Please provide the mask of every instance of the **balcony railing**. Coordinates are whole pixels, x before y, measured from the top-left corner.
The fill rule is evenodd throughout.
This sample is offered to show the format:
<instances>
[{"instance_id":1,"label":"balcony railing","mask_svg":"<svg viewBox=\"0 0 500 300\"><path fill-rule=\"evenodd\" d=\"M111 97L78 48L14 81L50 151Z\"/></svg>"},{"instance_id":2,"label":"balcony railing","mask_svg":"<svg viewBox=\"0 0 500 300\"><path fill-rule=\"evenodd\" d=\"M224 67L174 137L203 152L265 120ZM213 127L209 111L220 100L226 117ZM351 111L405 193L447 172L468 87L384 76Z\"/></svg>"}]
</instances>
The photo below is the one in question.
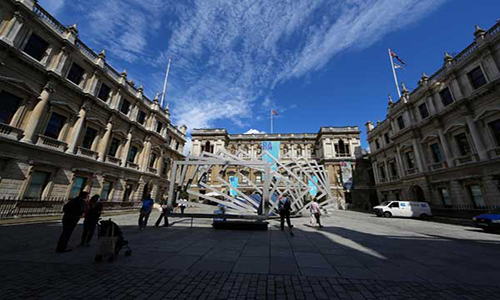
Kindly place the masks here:
<instances>
[{"instance_id":1,"label":"balcony railing","mask_svg":"<svg viewBox=\"0 0 500 300\"><path fill-rule=\"evenodd\" d=\"M413 168L411 169L407 169L406 172L407 175L412 175L417 173L417 168Z\"/></svg>"},{"instance_id":2,"label":"balcony railing","mask_svg":"<svg viewBox=\"0 0 500 300\"><path fill-rule=\"evenodd\" d=\"M156 174L157 173L157 169L152 167L148 167L148 172Z\"/></svg>"},{"instance_id":3,"label":"balcony railing","mask_svg":"<svg viewBox=\"0 0 500 300\"><path fill-rule=\"evenodd\" d=\"M35 4L33 8L33 12L41 19L52 27L57 31L62 34L64 34L67 30L65 26L60 23L46 11L38 4Z\"/></svg>"},{"instance_id":4,"label":"balcony railing","mask_svg":"<svg viewBox=\"0 0 500 300\"><path fill-rule=\"evenodd\" d=\"M437 162L439 163L434 163L430 165L431 171L437 170L441 169L446 168L446 163L444 162Z\"/></svg>"},{"instance_id":5,"label":"balcony railing","mask_svg":"<svg viewBox=\"0 0 500 300\"><path fill-rule=\"evenodd\" d=\"M108 162L116 165L120 165L121 163L121 159L117 158L113 156L107 155L106 158L106 162Z\"/></svg>"},{"instance_id":6,"label":"balcony railing","mask_svg":"<svg viewBox=\"0 0 500 300\"><path fill-rule=\"evenodd\" d=\"M476 158L474 154L471 154L467 155L455 158L455 161L460 165L461 165L474 162L476 161Z\"/></svg>"},{"instance_id":7,"label":"balcony railing","mask_svg":"<svg viewBox=\"0 0 500 300\"><path fill-rule=\"evenodd\" d=\"M51 148L56 149L63 152L66 151L67 147L67 143L64 142L59 140L42 135L39 135L38 142L37 140L37 145Z\"/></svg>"},{"instance_id":8,"label":"balcony railing","mask_svg":"<svg viewBox=\"0 0 500 300\"><path fill-rule=\"evenodd\" d=\"M20 129L9 125L8 124L0 123L0 135L10 138L18 140L22 137L23 130Z\"/></svg>"},{"instance_id":9,"label":"balcony railing","mask_svg":"<svg viewBox=\"0 0 500 300\"><path fill-rule=\"evenodd\" d=\"M128 161L127 163L127 167L130 168L137 170L139 169L139 165L135 163Z\"/></svg>"},{"instance_id":10,"label":"balcony railing","mask_svg":"<svg viewBox=\"0 0 500 300\"><path fill-rule=\"evenodd\" d=\"M98 152L93 151L89 149L81 147L78 147L78 155L89 157L95 159L99 158L98 157Z\"/></svg>"}]
</instances>

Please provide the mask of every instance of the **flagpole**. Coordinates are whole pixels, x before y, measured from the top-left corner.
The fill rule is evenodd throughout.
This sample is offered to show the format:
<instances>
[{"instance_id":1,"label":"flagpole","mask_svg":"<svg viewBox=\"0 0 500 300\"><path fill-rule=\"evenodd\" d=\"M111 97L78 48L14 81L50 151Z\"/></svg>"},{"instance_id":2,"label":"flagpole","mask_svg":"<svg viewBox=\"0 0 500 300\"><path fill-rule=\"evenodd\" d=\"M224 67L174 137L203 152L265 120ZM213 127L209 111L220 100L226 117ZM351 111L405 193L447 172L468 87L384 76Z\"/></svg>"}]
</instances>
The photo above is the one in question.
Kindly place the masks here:
<instances>
[{"instance_id":1,"label":"flagpole","mask_svg":"<svg viewBox=\"0 0 500 300\"><path fill-rule=\"evenodd\" d=\"M273 117L272 108L271 111L271 134L273 134Z\"/></svg>"},{"instance_id":2,"label":"flagpole","mask_svg":"<svg viewBox=\"0 0 500 300\"><path fill-rule=\"evenodd\" d=\"M391 51L389 48L388 51L390 59L392 70L394 78L395 83L397 88L399 98L401 98L401 94L397 78L397 76L394 64L392 54L391 56Z\"/></svg>"},{"instance_id":3,"label":"flagpole","mask_svg":"<svg viewBox=\"0 0 500 300\"><path fill-rule=\"evenodd\" d=\"M164 108L164 102L166 90L169 74L170 65L171 63L171 59L169 59L168 62L165 78L163 88L161 101L160 102L161 108Z\"/></svg>"}]
</instances>

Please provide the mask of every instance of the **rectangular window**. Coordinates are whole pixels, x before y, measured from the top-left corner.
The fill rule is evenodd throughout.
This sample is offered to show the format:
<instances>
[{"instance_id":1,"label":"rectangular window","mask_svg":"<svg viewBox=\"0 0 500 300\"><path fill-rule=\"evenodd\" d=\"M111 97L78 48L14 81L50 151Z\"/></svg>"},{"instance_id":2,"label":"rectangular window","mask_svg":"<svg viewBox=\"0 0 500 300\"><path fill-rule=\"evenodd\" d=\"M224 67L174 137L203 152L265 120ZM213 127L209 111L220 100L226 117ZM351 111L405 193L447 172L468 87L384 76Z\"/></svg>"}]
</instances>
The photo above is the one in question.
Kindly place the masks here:
<instances>
[{"instance_id":1,"label":"rectangular window","mask_svg":"<svg viewBox=\"0 0 500 300\"><path fill-rule=\"evenodd\" d=\"M380 149L380 143L378 139L375 140L376 149Z\"/></svg>"},{"instance_id":2,"label":"rectangular window","mask_svg":"<svg viewBox=\"0 0 500 300\"><path fill-rule=\"evenodd\" d=\"M111 143L108 154L109 156L116 157L117 152L120 145L120 140L115 138L113 138L111 142Z\"/></svg>"},{"instance_id":3,"label":"rectangular window","mask_svg":"<svg viewBox=\"0 0 500 300\"><path fill-rule=\"evenodd\" d=\"M48 43L36 34L32 34L29 39L23 51L30 56L39 61L41 61L44 57L47 50L49 46L49 43Z\"/></svg>"},{"instance_id":4,"label":"rectangular window","mask_svg":"<svg viewBox=\"0 0 500 300\"><path fill-rule=\"evenodd\" d=\"M156 162L157 156L155 153L152 153L150 157L149 166L150 168L154 168Z\"/></svg>"},{"instance_id":5,"label":"rectangular window","mask_svg":"<svg viewBox=\"0 0 500 300\"><path fill-rule=\"evenodd\" d=\"M162 171L162 177L166 177L168 168L168 160L164 160Z\"/></svg>"},{"instance_id":6,"label":"rectangular window","mask_svg":"<svg viewBox=\"0 0 500 300\"><path fill-rule=\"evenodd\" d=\"M450 197L449 190L446 188L440 188L439 190L440 196L442 201L445 206L450 206L452 205Z\"/></svg>"},{"instance_id":7,"label":"rectangular window","mask_svg":"<svg viewBox=\"0 0 500 300\"><path fill-rule=\"evenodd\" d=\"M128 114L130 110L131 103L128 101L124 99L123 98L122 103L120 109L120 110L123 114L128 115Z\"/></svg>"},{"instance_id":8,"label":"rectangular window","mask_svg":"<svg viewBox=\"0 0 500 300\"><path fill-rule=\"evenodd\" d=\"M101 100L105 102L107 102L111 89L110 87L103 83L102 83L97 97Z\"/></svg>"},{"instance_id":9,"label":"rectangular window","mask_svg":"<svg viewBox=\"0 0 500 300\"><path fill-rule=\"evenodd\" d=\"M480 67L478 66L467 74L470 82L474 89L476 89L486 84L487 83L486 78Z\"/></svg>"},{"instance_id":10,"label":"rectangular window","mask_svg":"<svg viewBox=\"0 0 500 300\"><path fill-rule=\"evenodd\" d=\"M442 161L443 160L442 157L439 145L436 143L430 145L430 148L432 155L434 163L438 163Z\"/></svg>"},{"instance_id":11,"label":"rectangular window","mask_svg":"<svg viewBox=\"0 0 500 300\"><path fill-rule=\"evenodd\" d=\"M385 179L386 177L385 168L383 166L379 166L380 174L381 179Z\"/></svg>"},{"instance_id":12,"label":"rectangular window","mask_svg":"<svg viewBox=\"0 0 500 300\"><path fill-rule=\"evenodd\" d=\"M414 156L413 152L409 151L411 152L406 152L405 155L407 165L407 169L414 169L415 167Z\"/></svg>"},{"instance_id":13,"label":"rectangular window","mask_svg":"<svg viewBox=\"0 0 500 300\"><path fill-rule=\"evenodd\" d=\"M51 174L47 172L36 171L32 174L29 186L25 195L25 198L32 199L40 199L42 196L43 192L47 185Z\"/></svg>"},{"instance_id":14,"label":"rectangular window","mask_svg":"<svg viewBox=\"0 0 500 300\"><path fill-rule=\"evenodd\" d=\"M130 149L129 155L128 158L128 162L134 163L135 162L135 158L138 152L138 148L134 146L133 145Z\"/></svg>"},{"instance_id":15,"label":"rectangular window","mask_svg":"<svg viewBox=\"0 0 500 300\"><path fill-rule=\"evenodd\" d=\"M397 169L395 161L393 161L389 163L389 166L392 178L393 177L397 177L398 175Z\"/></svg>"},{"instance_id":16,"label":"rectangular window","mask_svg":"<svg viewBox=\"0 0 500 300\"><path fill-rule=\"evenodd\" d=\"M133 184L129 183L125 185L127 186L126 187L123 195L123 201L128 201L130 198L131 193L132 195L133 189Z\"/></svg>"},{"instance_id":17,"label":"rectangular window","mask_svg":"<svg viewBox=\"0 0 500 300\"><path fill-rule=\"evenodd\" d=\"M52 113L51 117L44 133L45 136L55 139L58 139L61 131L66 122L66 117L56 113Z\"/></svg>"},{"instance_id":18,"label":"rectangular window","mask_svg":"<svg viewBox=\"0 0 500 300\"><path fill-rule=\"evenodd\" d=\"M500 146L500 119L498 119L488 124L492 133L493 136L496 143L496 146Z\"/></svg>"},{"instance_id":19,"label":"rectangular window","mask_svg":"<svg viewBox=\"0 0 500 300\"><path fill-rule=\"evenodd\" d=\"M22 101L22 99L10 93L3 91L0 94L0 123L9 124L17 111Z\"/></svg>"},{"instance_id":20,"label":"rectangular window","mask_svg":"<svg viewBox=\"0 0 500 300\"><path fill-rule=\"evenodd\" d=\"M385 133L384 136L386 144L388 144L392 141L390 141L389 133Z\"/></svg>"},{"instance_id":21,"label":"rectangular window","mask_svg":"<svg viewBox=\"0 0 500 300\"><path fill-rule=\"evenodd\" d=\"M101 200L104 201L109 200L109 196L110 197L113 185L113 182L109 181L104 181L102 191L100 197Z\"/></svg>"},{"instance_id":22,"label":"rectangular window","mask_svg":"<svg viewBox=\"0 0 500 300\"><path fill-rule=\"evenodd\" d=\"M471 148L469 142L465 133L461 133L455 136L455 141L456 141L460 156L466 156L471 154L472 153Z\"/></svg>"},{"instance_id":23,"label":"rectangular window","mask_svg":"<svg viewBox=\"0 0 500 300\"><path fill-rule=\"evenodd\" d=\"M91 149L96 136L97 136L97 130L94 129L90 127L87 127L82 144L82 147L86 149Z\"/></svg>"},{"instance_id":24,"label":"rectangular window","mask_svg":"<svg viewBox=\"0 0 500 300\"><path fill-rule=\"evenodd\" d=\"M157 122L156 132L158 133L162 133L161 132L163 128L163 123L159 122Z\"/></svg>"},{"instance_id":25,"label":"rectangular window","mask_svg":"<svg viewBox=\"0 0 500 300\"><path fill-rule=\"evenodd\" d=\"M83 68L77 64L75 63L73 63L69 72L66 78L77 85L81 85L80 84L83 78L83 76L85 72Z\"/></svg>"},{"instance_id":26,"label":"rectangular window","mask_svg":"<svg viewBox=\"0 0 500 300\"><path fill-rule=\"evenodd\" d=\"M445 107L449 105L454 101L450 90L447 86L446 88L439 92L442 103L444 107Z\"/></svg>"},{"instance_id":27,"label":"rectangular window","mask_svg":"<svg viewBox=\"0 0 500 300\"><path fill-rule=\"evenodd\" d=\"M141 124L142 125L144 125L146 118L146 113L141 110L139 110L137 118L137 122Z\"/></svg>"},{"instance_id":28,"label":"rectangular window","mask_svg":"<svg viewBox=\"0 0 500 300\"><path fill-rule=\"evenodd\" d=\"M469 194L473 202L474 207L478 208L486 206L484 201L480 186L478 185L471 185L467 187L469 192Z\"/></svg>"},{"instance_id":29,"label":"rectangular window","mask_svg":"<svg viewBox=\"0 0 500 300\"><path fill-rule=\"evenodd\" d=\"M71 190L69 198L71 199L77 197L84 189L86 187L88 178L84 177L77 176L74 180L73 186Z\"/></svg>"},{"instance_id":30,"label":"rectangular window","mask_svg":"<svg viewBox=\"0 0 500 300\"><path fill-rule=\"evenodd\" d=\"M419 112L422 119L422 120L428 117L429 115L429 114L426 103L422 103L422 104L418 106Z\"/></svg>"},{"instance_id":31,"label":"rectangular window","mask_svg":"<svg viewBox=\"0 0 500 300\"><path fill-rule=\"evenodd\" d=\"M400 130L404 129L405 127L405 123L403 117L404 116L399 116L397 119L397 123Z\"/></svg>"}]
</instances>

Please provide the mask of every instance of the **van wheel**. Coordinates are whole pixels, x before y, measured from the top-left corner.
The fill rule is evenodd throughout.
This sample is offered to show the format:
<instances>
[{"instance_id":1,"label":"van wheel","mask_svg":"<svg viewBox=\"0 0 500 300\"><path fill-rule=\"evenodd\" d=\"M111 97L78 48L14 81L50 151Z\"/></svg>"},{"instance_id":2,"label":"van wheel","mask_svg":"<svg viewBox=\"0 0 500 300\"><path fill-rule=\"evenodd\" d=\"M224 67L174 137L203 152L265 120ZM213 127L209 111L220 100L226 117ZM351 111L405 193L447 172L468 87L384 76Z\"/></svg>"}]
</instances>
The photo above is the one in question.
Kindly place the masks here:
<instances>
[{"instance_id":1,"label":"van wheel","mask_svg":"<svg viewBox=\"0 0 500 300\"><path fill-rule=\"evenodd\" d=\"M389 212L384 212L383 216L386 218L391 218L392 216L393 215Z\"/></svg>"},{"instance_id":2,"label":"van wheel","mask_svg":"<svg viewBox=\"0 0 500 300\"><path fill-rule=\"evenodd\" d=\"M426 214L421 214L420 217L422 220L429 220L429 216Z\"/></svg>"}]
</instances>

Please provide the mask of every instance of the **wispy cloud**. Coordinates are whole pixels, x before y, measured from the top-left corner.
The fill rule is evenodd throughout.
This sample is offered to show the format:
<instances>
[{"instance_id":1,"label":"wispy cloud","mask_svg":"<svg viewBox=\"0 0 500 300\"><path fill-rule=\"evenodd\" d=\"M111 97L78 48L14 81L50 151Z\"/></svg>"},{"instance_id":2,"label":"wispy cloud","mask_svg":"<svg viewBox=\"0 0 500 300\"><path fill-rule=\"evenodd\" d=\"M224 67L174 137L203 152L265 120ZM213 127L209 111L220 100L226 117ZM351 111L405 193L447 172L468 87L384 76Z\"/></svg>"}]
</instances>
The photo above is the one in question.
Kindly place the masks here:
<instances>
[{"instance_id":1,"label":"wispy cloud","mask_svg":"<svg viewBox=\"0 0 500 300\"><path fill-rule=\"evenodd\" d=\"M48 11L52 14L55 15L57 15L63 7L65 3L65 0L40 0L39 3Z\"/></svg>"},{"instance_id":2,"label":"wispy cloud","mask_svg":"<svg viewBox=\"0 0 500 300\"><path fill-rule=\"evenodd\" d=\"M250 129L243 134L264 134L267 132L256 130L258 129Z\"/></svg>"},{"instance_id":3,"label":"wispy cloud","mask_svg":"<svg viewBox=\"0 0 500 300\"><path fill-rule=\"evenodd\" d=\"M270 1L264 0L191 0L187 1L135 0L91 0L82 5L82 10L92 34L93 43L109 50L111 59L135 65L136 78L142 79L151 94L161 88L166 59L173 59L168 90L168 99L172 101L172 117L176 123L188 125L189 129L212 126L220 120L229 120L243 128L252 120L262 118L261 113L271 106L284 111L292 107L272 101L272 91L278 85L290 80L307 76L323 69L330 60L346 51L363 49L372 45L386 35L417 21L449 0L340 0L336 1L320 0Z\"/></svg>"}]
</instances>

